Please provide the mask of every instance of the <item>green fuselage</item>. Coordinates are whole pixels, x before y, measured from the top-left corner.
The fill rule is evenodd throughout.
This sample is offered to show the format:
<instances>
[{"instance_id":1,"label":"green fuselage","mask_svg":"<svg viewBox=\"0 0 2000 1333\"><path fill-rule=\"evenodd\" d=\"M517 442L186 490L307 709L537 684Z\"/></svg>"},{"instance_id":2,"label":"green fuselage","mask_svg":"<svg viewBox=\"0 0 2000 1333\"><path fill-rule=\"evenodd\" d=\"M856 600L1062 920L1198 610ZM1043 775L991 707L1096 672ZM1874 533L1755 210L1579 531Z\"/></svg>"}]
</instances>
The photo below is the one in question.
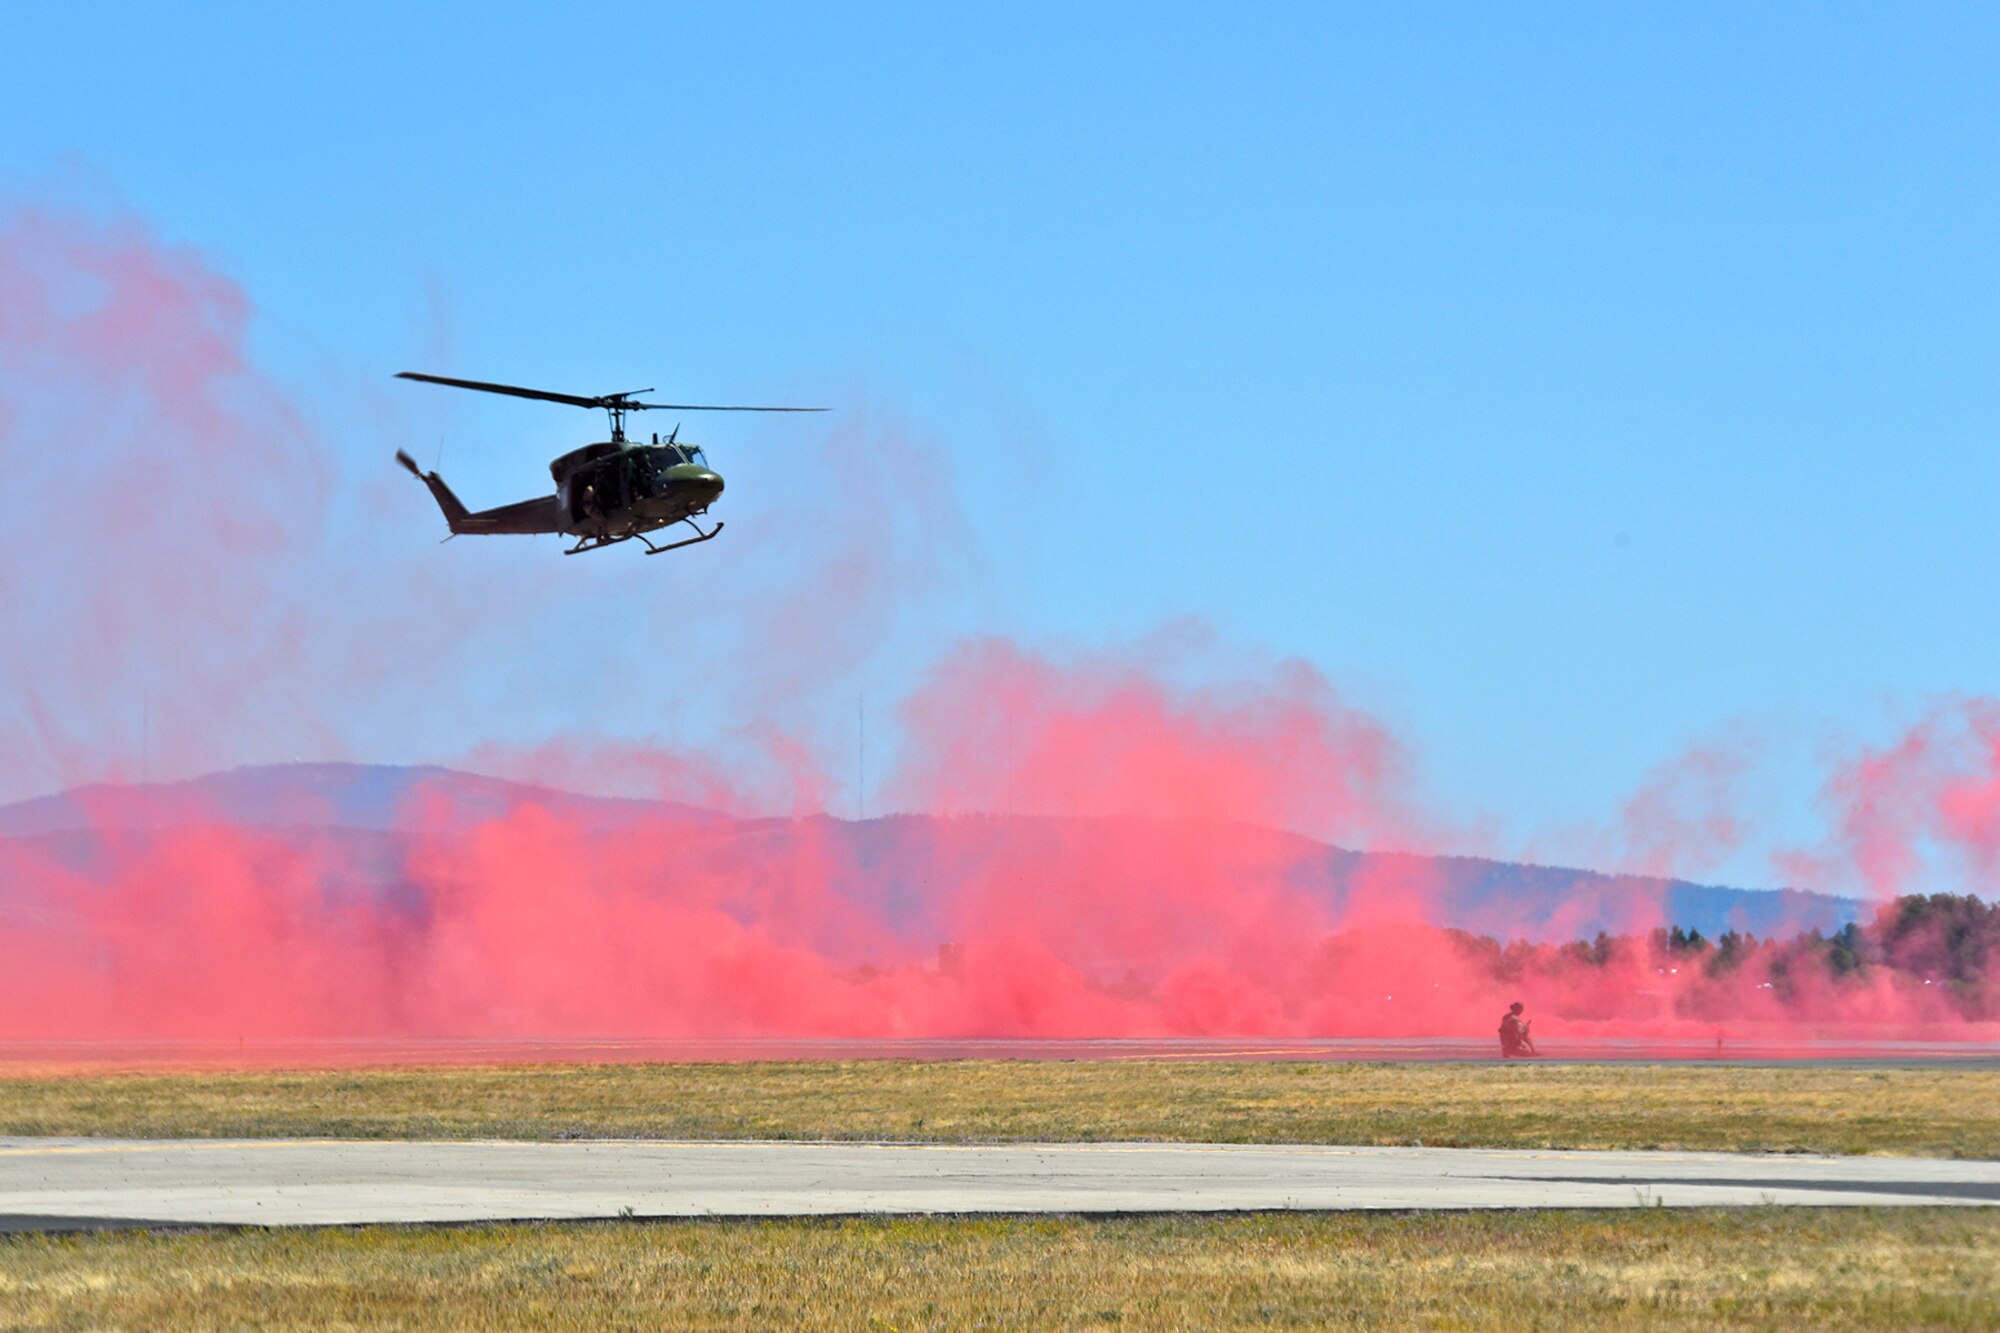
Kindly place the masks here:
<instances>
[{"instance_id":1,"label":"green fuselage","mask_svg":"<svg viewBox=\"0 0 2000 1333\"><path fill-rule=\"evenodd\" d=\"M724 489L723 479L709 467L698 449L672 445L627 446L597 454L568 468L558 479L558 497L564 532L575 537L615 537L653 531L706 511Z\"/></svg>"}]
</instances>

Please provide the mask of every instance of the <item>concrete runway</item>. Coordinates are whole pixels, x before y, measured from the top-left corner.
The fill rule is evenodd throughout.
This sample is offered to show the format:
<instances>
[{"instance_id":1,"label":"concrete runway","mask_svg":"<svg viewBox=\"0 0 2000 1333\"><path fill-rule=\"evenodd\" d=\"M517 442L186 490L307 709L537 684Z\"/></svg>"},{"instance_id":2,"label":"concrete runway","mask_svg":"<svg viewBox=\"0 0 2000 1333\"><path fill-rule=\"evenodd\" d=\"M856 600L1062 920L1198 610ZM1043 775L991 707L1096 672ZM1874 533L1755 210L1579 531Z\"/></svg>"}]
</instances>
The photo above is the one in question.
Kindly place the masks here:
<instances>
[{"instance_id":1,"label":"concrete runway","mask_svg":"<svg viewBox=\"0 0 2000 1333\"><path fill-rule=\"evenodd\" d=\"M1795 1205L2000 1204L2000 1163L1876 1157L1174 1144L1043 1144L964 1146L743 1142L442 1142L0 1139L0 1231L160 1225L297 1225L635 1217L1190 1212L1268 1210Z\"/></svg>"}]
</instances>

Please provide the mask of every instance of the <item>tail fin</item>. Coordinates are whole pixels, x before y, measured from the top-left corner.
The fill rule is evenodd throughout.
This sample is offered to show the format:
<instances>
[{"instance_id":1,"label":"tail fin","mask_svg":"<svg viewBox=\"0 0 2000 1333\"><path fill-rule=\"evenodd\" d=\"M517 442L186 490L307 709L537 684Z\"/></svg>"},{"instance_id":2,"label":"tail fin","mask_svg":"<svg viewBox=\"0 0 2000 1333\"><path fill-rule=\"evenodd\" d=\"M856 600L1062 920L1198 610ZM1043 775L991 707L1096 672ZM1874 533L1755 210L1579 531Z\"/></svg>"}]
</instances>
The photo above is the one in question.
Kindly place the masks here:
<instances>
[{"instance_id":1,"label":"tail fin","mask_svg":"<svg viewBox=\"0 0 2000 1333\"><path fill-rule=\"evenodd\" d=\"M431 492L445 517L450 530L455 534L464 530L464 523L470 513L436 472L424 473L405 451L397 450L396 460L413 475L423 482Z\"/></svg>"}]
</instances>

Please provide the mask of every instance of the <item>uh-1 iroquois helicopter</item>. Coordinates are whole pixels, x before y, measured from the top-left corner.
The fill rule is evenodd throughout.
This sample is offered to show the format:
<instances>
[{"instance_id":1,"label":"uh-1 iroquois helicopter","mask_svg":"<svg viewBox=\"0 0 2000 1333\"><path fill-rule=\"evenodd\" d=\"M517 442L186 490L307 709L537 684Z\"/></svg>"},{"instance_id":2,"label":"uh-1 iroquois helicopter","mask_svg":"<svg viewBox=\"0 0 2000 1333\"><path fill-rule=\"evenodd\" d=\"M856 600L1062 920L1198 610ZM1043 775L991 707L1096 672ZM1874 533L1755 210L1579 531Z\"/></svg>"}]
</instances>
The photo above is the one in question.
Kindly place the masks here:
<instances>
[{"instance_id":1,"label":"uh-1 iroquois helicopter","mask_svg":"<svg viewBox=\"0 0 2000 1333\"><path fill-rule=\"evenodd\" d=\"M402 371L399 378L608 411L611 439L566 452L549 464L556 493L482 511L469 511L435 471L426 474L400 449L396 460L426 484L443 512L452 535L559 533L576 540L564 553L573 554L636 538L654 555L711 539L722 531L722 521L706 532L695 521L721 494L724 484L697 446L678 444L678 424L664 442L655 433L649 446L626 440L624 414L643 410L817 412L824 408L656 404L636 400L650 389L590 397ZM656 547L645 534L684 522L698 535Z\"/></svg>"}]
</instances>

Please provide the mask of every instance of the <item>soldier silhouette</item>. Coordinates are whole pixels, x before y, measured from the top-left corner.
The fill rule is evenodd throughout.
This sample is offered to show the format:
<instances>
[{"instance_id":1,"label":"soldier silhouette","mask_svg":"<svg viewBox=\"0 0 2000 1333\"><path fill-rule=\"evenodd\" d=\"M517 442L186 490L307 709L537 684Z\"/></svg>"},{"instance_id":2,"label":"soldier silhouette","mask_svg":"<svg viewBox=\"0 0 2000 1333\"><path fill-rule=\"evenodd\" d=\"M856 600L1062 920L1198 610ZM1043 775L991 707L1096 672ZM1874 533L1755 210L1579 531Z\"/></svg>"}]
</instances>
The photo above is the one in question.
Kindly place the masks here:
<instances>
[{"instance_id":1,"label":"soldier silhouette","mask_svg":"<svg viewBox=\"0 0 2000 1333\"><path fill-rule=\"evenodd\" d=\"M1538 1055L1529 1032L1531 1023L1521 1018L1525 1005L1517 1000L1510 1007L1508 1012L1501 1021L1499 1035L1502 1055L1506 1058L1532 1057Z\"/></svg>"}]
</instances>

